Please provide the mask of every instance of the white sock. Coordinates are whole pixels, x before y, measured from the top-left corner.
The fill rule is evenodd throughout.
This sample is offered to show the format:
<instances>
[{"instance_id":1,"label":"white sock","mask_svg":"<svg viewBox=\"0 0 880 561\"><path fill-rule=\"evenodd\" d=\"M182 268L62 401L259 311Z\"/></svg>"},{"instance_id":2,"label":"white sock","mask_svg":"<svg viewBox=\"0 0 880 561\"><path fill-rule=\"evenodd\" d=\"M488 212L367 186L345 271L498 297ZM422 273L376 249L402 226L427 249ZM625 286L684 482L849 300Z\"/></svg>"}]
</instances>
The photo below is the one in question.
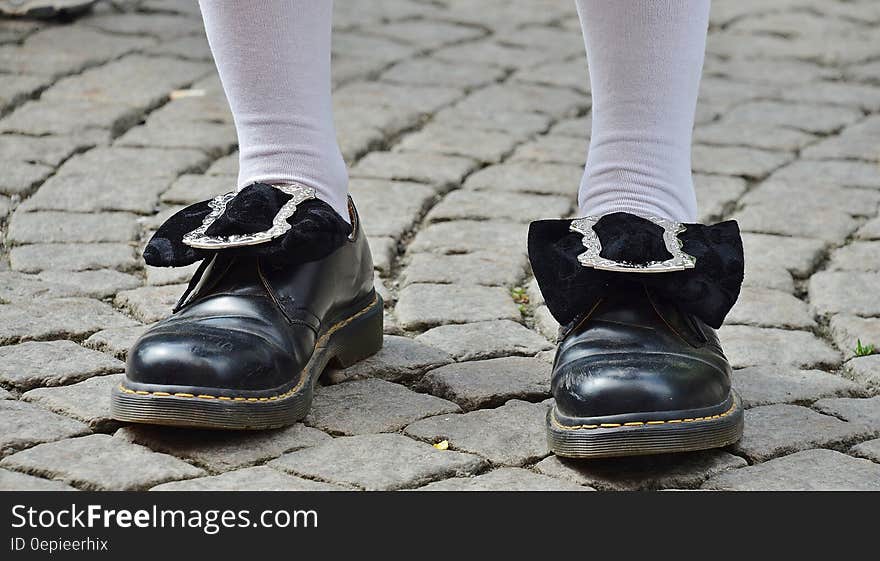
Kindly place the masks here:
<instances>
[{"instance_id":1,"label":"white sock","mask_svg":"<svg viewBox=\"0 0 880 561\"><path fill-rule=\"evenodd\" d=\"M233 114L239 141L240 160L239 187L258 181L270 183L292 181L315 187L319 199L329 204L347 221L348 174L337 142L332 116L330 67L332 10L332 0L199 0L210 46Z\"/></svg>"},{"instance_id":2,"label":"white sock","mask_svg":"<svg viewBox=\"0 0 880 561\"><path fill-rule=\"evenodd\" d=\"M582 215L598 215L620 211L646 216L656 216L691 222L696 221L697 209L691 173L691 139L707 34L710 0L576 0L588 57L592 94L592 130L588 160L579 192L579 205Z\"/></svg>"}]
</instances>

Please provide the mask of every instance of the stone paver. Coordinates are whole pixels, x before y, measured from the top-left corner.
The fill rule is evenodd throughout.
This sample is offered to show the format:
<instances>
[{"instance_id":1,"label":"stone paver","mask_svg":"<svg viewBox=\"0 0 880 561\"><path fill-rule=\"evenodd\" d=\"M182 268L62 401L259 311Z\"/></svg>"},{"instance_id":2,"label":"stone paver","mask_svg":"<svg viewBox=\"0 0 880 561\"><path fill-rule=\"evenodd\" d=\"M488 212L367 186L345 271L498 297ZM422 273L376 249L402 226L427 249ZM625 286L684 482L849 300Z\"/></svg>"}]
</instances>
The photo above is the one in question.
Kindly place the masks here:
<instances>
[{"instance_id":1,"label":"stone paver","mask_svg":"<svg viewBox=\"0 0 880 561\"><path fill-rule=\"evenodd\" d=\"M873 391L880 389L880 355L874 355L854 358L844 364L843 370L846 375L857 382L865 385Z\"/></svg>"},{"instance_id":2,"label":"stone paver","mask_svg":"<svg viewBox=\"0 0 880 561\"><path fill-rule=\"evenodd\" d=\"M416 379L429 369L450 363L454 360L446 352L418 342L406 337L391 335L385 335L383 348L373 356L342 370L330 372L331 381L338 382L353 379L374 377L394 382Z\"/></svg>"},{"instance_id":3,"label":"stone paver","mask_svg":"<svg viewBox=\"0 0 880 561\"><path fill-rule=\"evenodd\" d=\"M77 382L94 376L122 371L125 367L122 362L105 354L84 348L71 341L62 340L42 342L26 342L15 345L0 347L0 382L14 386L22 390L30 389L40 386L55 386Z\"/></svg>"},{"instance_id":4,"label":"stone paver","mask_svg":"<svg viewBox=\"0 0 880 561\"><path fill-rule=\"evenodd\" d=\"M122 428L114 436L136 444L146 446L156 451L175 456L214 472L219 472L246 467L276 458L285 453L319 444L330 439L329 435L301 424L296 424L285 428L254 432L232 432L201 430L185 430L145 425L134 425Z\"/></svg>"},{"instance_id":5,"label":"stone paver","mask_svg":"<svg viewBox=\"0 0 880 561\"><path fill-rule=\"evenodd\" d=\"M853 455L871 460L876 463L880 463L880 439L875 439L857 445L850 449L849 453Z\"/></svg>"},{"instance_id":6,"label":"stone paver","mask_svg":"<svg viewBox=\"0 0 880 561\"><path fill-rule=\"evenodd\" d=\"M741 397L746 408L779 403L804 403L827 397L840 397L856 395L862 392L860 385L839 376L818 370L801 370L795 367L779 365L755 366L733 371L733 386Z\"/></svg>"},{"instance_id":7,"label":"stone paver","mask_svg":"<svg viewBox=\"0 0 880 561\"><path fill-rule=\"evenodd\" d=\"M520 318L520 313L506 289L498 287L466 286L426 284L415 284L406 287L400 293L398 302L395 310L401 326L405 329L424 329L448 323L465 323L501 319L516 320Z\"/></svg>"},{"instance_id":8,"label":"stone paver","mask_svg":"<svg viewBox=\"0 0 880 561\"><path fill-rule=\"evenodd\" d=\"M843 313L860 316L880 316L880 301L874 297L874 289L880 282L880 273L842 272L823 271L816 274L810 278L809 288L811 303L820 314Z\"/></svg>"},{"instance_id":9,"label":"stone paver","mask_svg":"<svg viewBox=\"0 0 880 561\"><path fill-rule=\"evenodd\" d=\"M61 337L82 337L103 329L136 325L134 321L113 310L110 306L95 300L83 298L64 298L41 302L30 300L8 305L0 305L0 344L7 344L20 341L45 339Z\"/></svg>"},{"instance_id":10,"label":"stone paver","mask_svg":"<svg viewBox=\"0 0 880 561\"><path fill-rule=\"evenodd\" d=\"M516 355L531 356L553 347L545 339L518 323L508 320L491 321L441 326L433 328L418 336L415 340L448 352L455 360L462 361L488 359Z\"/></svg>"},{"instance_id":11,"label":"stone paver","mask_svg":"<svg viewBox=\"0 0 880 561\"><path fill-rule=\"evenodd\" d=\"M75 488L62 482L58 481L40 478L29 475L4 469L0 469L0 491L75 491Z\"/></svg>"},{"instance_id":12,"label":"stone paver","mask_svg":"<svg viewBox=\"0 0 880 561\"><path fill-rule=\"evenodd\" d=\"M722 327L718 333L726 355L734 368L771 364L789 364L807 368L819 365L837 365L840 361L839 353L828 344L809 332L732 325Z\"/></svg>"},{"instance_id":13,"label":"stone paver","mask_svg":"<svg viewBox=\"0 0 880 561\"><path fill-rule=\"evenodd\" d=\"M856 458L834 451L818 449L803 451L764 463L721 474L711 479L703 485L703 489L754 491L880 491L880 466L867 460Z\"/></svg>"},{"instance_id":14,"label":"stone paver","mask_svg":"<svg viewBox=\"0 0 880 561\"><path fill-rule=\"evenodd\" d=\"M336 438L318 446L287 454L268 464L272 467L297 475L369 490L391 490L417 487L445 477L471 475L485 466L485 461L476 456L448 450L441 450L397 434L379 434Z\"/></svg>"},{"instance_id":15,"label":"stone paver","mask_svg":"<svg viewBox=\"0 0 880 561\"><path fill-rule=\"evenodd\" d=\"M708 451L676 455L664 455L636 458L595 460L587 462L564 459L552 456L541 461L534 467L538 472L554 477L593 487L600 490L644 490L670 488L694 488L713 475L748 465L746 461L729 453L721 451Z\"/></svg>"},{"instance_id":16,"label":"stone paver","mask_svg":"<svg viewBox=\"0 0 880 561\"><path fill-rule=\"evenodd\" d=\"M550 388L550 365L538 358L515 357L504 357L487 360L472 361L448 365L429 372L423 377L421 385L433 394L443 396L457 403L465 410L472 410L480 408L498 406L513 398L534 401L538 401L549 396Z\"/></svg>"},{"instance_id":17,"label":"stone paver","mask_svg":"<svg viewBox=\"0 0 880 561\"><path fill-rule=\"evenodd\" d=\"M817 401L813 406L819 411L845 420L849 422L862 424L880 433L880 395L870 398L828 398Z\"/></svg>"},{"instance_id":18,"label":"stone paver","mask_svg":"<svg viewBox=\"0 0 880 561\"><path fill-rule=\"evenodd\" d=\"M532 404L517 400L512 400L497 409L483 409L464 414L439 416L415 422L405 429L406 434L431 442L448 441L451 448L480 455L496 464L517 466L546 457L549 453L543 422L547 413L547 407L542 404Z\"/></svg>"},{"instance_id":19,"label":"stone paver","mask_svg":"<svg viewBox=\"0 0 880 561\"><path fill-rule=\"evenodd\" d=\"M171 456L155 453L146 448L109 435L96 434L77 438L42 444L0 460L0 466L60 480L77 487L89 490L141 490L172 480L196 477L205 474L202 470Z\"/></svg>"},{"instance_id":20,"label":"stone paver","mask_svg":"<svg viewBox=\"0 0 880 561\"><path fill-rule=\"evenodd\" d=\"M812 448L837 446L873 436L878 431L858 422L846 422L829 415L823 415L807 408L794 405L780 404L756 407L745 412L745 427L742 440L733 447L735 451L755 461L763 461L779 456Z\"/></svg>"},{"instance_id":21,"label":"stone paver","mask_svg":"<svg viewBox=\"0 0 880 561\"><path fill-rule=\"evenodd\" d=\"M96 376L75 384L65 386L37 388L24 393L22 399L36 404L61 414L71 417L87 424L94 432L108 432L118 427L120 423L112 419L110 412L110 401L111 390L120 384L124 378L124 374L110 374L112 375Z\"/></svg>"},{"instance_id":22,"label":"stone paver","mask_svg":"<svg viewBox=\"0 0 880 561\"><path fill-rule=\"evenodd\" d=\"M89 432L88 427L82 423L53 413L38 406L10 399L0 400L0 420L4 429L0 434L0 457L4 456L16 451L38 444L85 434Z\"/></svg>"},{"instance_id":23,"label":"stone paver","mask_svg":"<svg viewBox=\"0 0 880 561\"><path fill-rule=\"evenodd\" d=\"M256 466L227 472L220 475L197 478L160 484L150 489L152 491L326 491L343 490L339 486L323 483L285 474L277 470L264 466Z\"/></svg>"},{"instance_id":24,"label":"stone paver","mask_svg":"<svg viewBox=\"0 0 880 561\"><path fill-rule=\"evenodd\" d=\"M239 164L232 115L213 63L195 2L115 2L62 25L0 18L0 75L0 128L0 382L0 415L13 417L0 439L4 455L47 442L25 468L0 469L0 486L81 488L246 489L428 488L433 489L653 489L678 488L773 489L868 488L877 475L853 455L876 460L876 402L869 397L880 391L880 355L856 356L857 341L880 348L880 308L875 297L880 273L880 152L880 50L877 39L880 9L868 0L714 1L694 133L693 166L700 223L736 218L742 231L746 258L744 290L719 335L748 411L745 441L732 451L756 463L747 467L726 451L665 458L579 464L548 457L542 419L558 327L533 284L525 247L529 220L573 214L592 130L590 89L577 15L572 2L391 0L366 3L337 2L334 9L333 101L338 137L374 259L377 290L385 301L385 346L377 355L345 369L328 369L309 423L266 433L220 434L122 425L109 419L109 388L117 383L127 351L149 324L167 316L195 268L146 268L138 251L162 222L185 205L234 189ZM448 439L452 451L441 452L410 437L430 443ZM108 465L77 457L92 448ZM143 477L125 467L143 461ZM109 458L110 443L121 450L119 458ZM296 456L296 470L278 466Z\"/></svg>"},{"instance_id":25,"label":"stone paver","mask_svg":"<svg viewBox=\"0 0 880 561\"><path fill-rule=\"evenodd\" d=\"M418 491L588 491L593 489L588 487L538 474L519 468L500 468L476 477L462 478L454 478L432 483L418 489Z\"/></svg>"},{"instance_id":26,"label":"stone paver","mask_svg":"<svg viewBox=\"0 0 880 561\"><path fill-rule=\"evenodd\" d=\"M427 394L416 393L399 384L376 379L366 379L353 381L321 388L317 392L310 412L305 422L309 425L334 434L347 435L354 435L396 431L416 420L440 414L458 412L459 408L455 403Z\"/></svg>"}]
</instances>

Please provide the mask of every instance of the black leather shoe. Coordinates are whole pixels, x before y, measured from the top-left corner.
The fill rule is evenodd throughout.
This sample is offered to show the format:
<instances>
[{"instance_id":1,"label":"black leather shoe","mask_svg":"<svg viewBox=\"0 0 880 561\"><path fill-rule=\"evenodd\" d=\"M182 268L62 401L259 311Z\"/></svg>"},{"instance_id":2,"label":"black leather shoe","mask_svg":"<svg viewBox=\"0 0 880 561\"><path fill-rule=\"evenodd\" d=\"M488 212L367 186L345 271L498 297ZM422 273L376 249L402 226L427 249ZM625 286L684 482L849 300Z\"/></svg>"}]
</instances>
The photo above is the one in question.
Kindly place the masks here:
<instances>
[{"instance_id":1,"label":"black leather shoe","mask_svg":"<svg viewBox=\"0 0 880 561\"><path fill-rule=\"evenodd\" d=\"M309 410L316 381L329 363L344 367L378 352L383 340L383 304L373 287L373 263L354 206L350 202L351 228L326 204L314 198L314 192L298 186L289 191L258 183L235 193L186 208L162 226L144 252L148 264L181 265L203 257L203 261L173 315L148 330L129 351L125 380L112 394L112 416L119 421L227 429L263 429L287 425L302 419ZM288 232L278 225L287 214Z\"/></svg>"},{"instance_id":2,"label":"black leather shoe","mask_svg":"<svg viewBox=\"0 0 880 561\"><path fill-rule=\"evenodd\" d=\"M743 271L742 247L736 222L727 222L711 226L680 224L622 213L593 218L533 222L529 235L529 253L535 275L549 308L562 326L552 374L552 391L555 402L547 417L549 446L556 455L573 458L594 458L690 451L726 446L741 439L743 424L742 404L731 386L731 369L714 331L737 299Z\"/></svg>"}]
</instances>

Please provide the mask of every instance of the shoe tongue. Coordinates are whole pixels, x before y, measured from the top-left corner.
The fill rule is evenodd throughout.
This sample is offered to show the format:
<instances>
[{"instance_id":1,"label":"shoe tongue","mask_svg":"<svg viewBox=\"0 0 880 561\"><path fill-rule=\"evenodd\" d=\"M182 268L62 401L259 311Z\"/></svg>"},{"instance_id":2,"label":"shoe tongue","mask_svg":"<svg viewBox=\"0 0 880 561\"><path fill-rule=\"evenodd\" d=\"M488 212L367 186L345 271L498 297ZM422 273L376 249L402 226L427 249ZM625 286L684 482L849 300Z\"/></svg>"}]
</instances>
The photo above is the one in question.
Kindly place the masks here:
<instances>
[{"instance_id":1,"label":"shoe tongue","mask_svg":"<svg viewBox=\"0 0 880 561\"><path fill-rule=\"evenodd\" d=\"M292 197L278 189L263 183L254 183L243 188L236 197L229 202L224 213L205 231L206 235L235 235L255 233L267 230L272 226L273 219L281 209Z\"/></svg>"},{"instance_id":2,"label":"shoe tongue","mask_svg":"<svg viewBox=\"0 0 880 561\"><path fill-rule=\"evenodd\" d=\"M227 293L243 295L244 294L262 294L266 291L260 278L258 258L238 257L224 258L218 256L218 261L213 264L210 270L206 272L206 279L200 284L203 286L198 297L203 298L214 294Z\"/></svg>"}]
</instances>

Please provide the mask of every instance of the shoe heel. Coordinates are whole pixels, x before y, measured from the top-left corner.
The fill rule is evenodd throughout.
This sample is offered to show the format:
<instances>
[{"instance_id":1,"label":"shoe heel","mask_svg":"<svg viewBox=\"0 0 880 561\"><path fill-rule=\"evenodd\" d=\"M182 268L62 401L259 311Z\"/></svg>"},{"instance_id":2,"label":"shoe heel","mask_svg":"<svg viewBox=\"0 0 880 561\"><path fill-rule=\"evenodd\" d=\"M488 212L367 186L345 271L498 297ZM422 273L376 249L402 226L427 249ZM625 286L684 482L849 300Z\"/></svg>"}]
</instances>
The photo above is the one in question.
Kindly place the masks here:
<instances>
[{"instance_id":1,"label":"shoe heel","mask_svg":"<svg viewBox=\"0 0 880 561\"><path fill-rule=\"evenodd\" d=\"M332 336L331 343L333 354L332 365L337 368L345 368L373 355L381 349L383 344L384 322L383 310L384 306L382 298L377 295L376 300L372 306L342 327Z\"/></svg>"}]
</instances>

